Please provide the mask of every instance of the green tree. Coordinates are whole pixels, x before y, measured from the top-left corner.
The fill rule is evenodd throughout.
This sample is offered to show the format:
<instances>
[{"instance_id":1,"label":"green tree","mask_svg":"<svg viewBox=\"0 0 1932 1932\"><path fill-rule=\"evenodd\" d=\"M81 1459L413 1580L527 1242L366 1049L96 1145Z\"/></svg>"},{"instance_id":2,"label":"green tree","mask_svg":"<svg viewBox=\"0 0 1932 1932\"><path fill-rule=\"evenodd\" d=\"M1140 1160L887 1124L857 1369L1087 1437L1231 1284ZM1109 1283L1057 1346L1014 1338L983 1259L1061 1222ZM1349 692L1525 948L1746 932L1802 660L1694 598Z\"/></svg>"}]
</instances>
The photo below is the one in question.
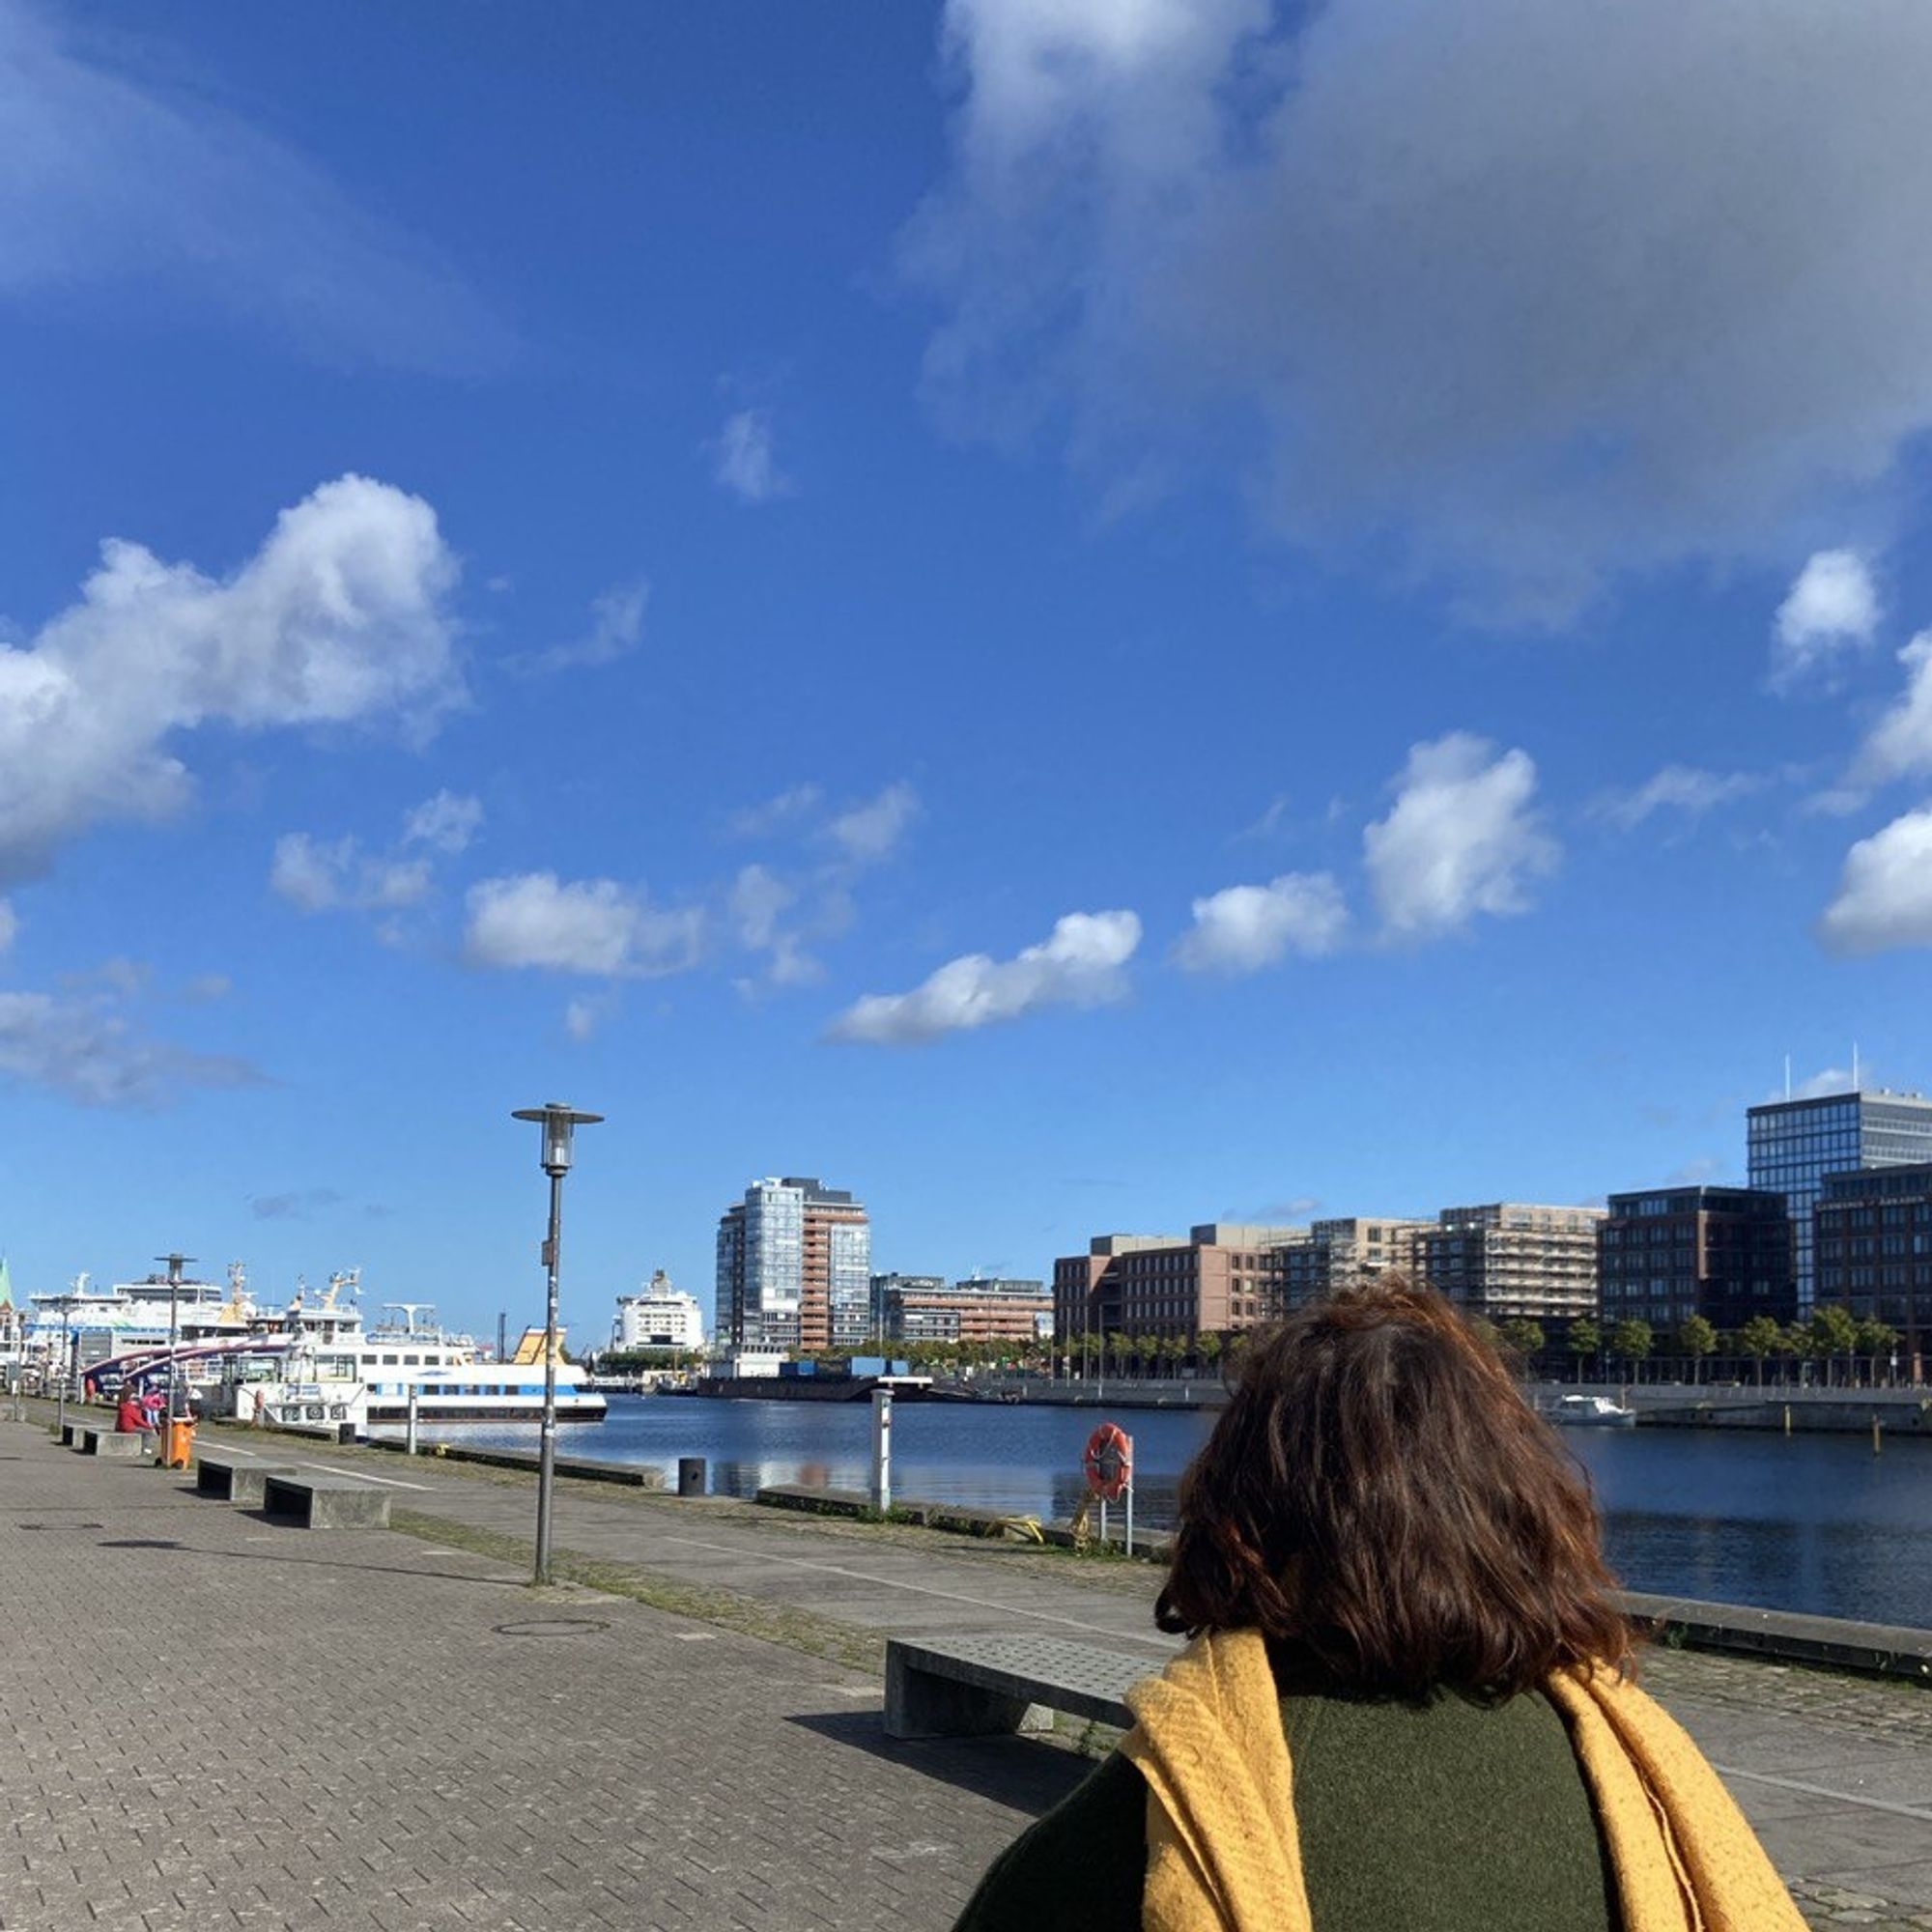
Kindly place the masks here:
<instances>
[{"instance_id":1,"label":"green tree","mask_svg":"<svg viewBox=\"0 0 1932 1932\"><path fill-rule=\"evenodd\" d=\"M1158 1353L1159 1346L1158 1338L1150 1332L1144 1331L1133 1338L1133 1348L1138 1373L1144 1377L1148 1376Z\"/></svg>"},{"instance_id":2,"label":"green tree","mask_svg":"<svg viewBox=\"0 0 1932 1932\"><path fill-rule=\"evenodd\" d=\"M1691 1361L1694 1382L1701 1380L1701 1365L1703 1360L1715 1352L1719 1344L1719 1335L1715 1325L1702 1316L1693 1314L1680 1323L1675 1340L1678 1352Z\"/></svg>"},{"instance_id":3,"label":"green tree","mask_svg":"<svg viewBox=\"0 0 1932 1932\"><path fill-rule=\"evenodd\" d=\"M1468 1319L1467 1325L1482 1345L1494 1352L1501 1352L1504 1339L1502 1330L1492 1321L1485 1316L1475 1316Z\"/></svg>"},{"instance_id":4,"label":"green tree","mask_svg":"<svg viewBox=\"0 0 1932 1932\"><path fill-rule=\"evenodd\" d=\"M1806 1327L1806 1336L1810 1351L1826 1365L1826 1379L1828 1386L1832 1378L1831 1364L1833 1357L1841 1353L1846 1357L1849 1372L1858 1341L1857 1323L1847 1310L1837 1304L1827 1304L1815 1309Z\"/></svg>"},{"instance_id":5,"label":"green tree","mask_svg":"<svg viewBox=\"0 0 1932 1932\"><path fill-rule=\"evenodd\" d=\"M1211 1374L1217 1370L1223 1353L1223 1338L1217 1331L1208 1331L1197 1336L1195 1347L1196 1357L1205 1371Z\"/></svg>"},{"instance_id":6,"label":"green tree","mask_svg":"<svg viewBox=\"0 0 1932 1932\"><path fill-rule=\"evenodd\" d=\"M1124 1374L1124 1363L1130 1349L1130 1338L1125 1332L1117 1330L1108 1332L1105 1337L1106 1347L1103 1356L1103 1375L1107 1360L1111 1358L1114 1374Z\"/></svg>"},{"instance_id":7,"label":"green tree","mask_svg":"<svg viewBox=\"0 0 1932 1932\"><path fill-rule=\"evenodd\" d=\"M1655 1340L1654 1330L1649 1322L1637 1318L1628 1318L1615 1322L1607 1338L1608 1352L1634 1367L1640 1374L1640 1366L1651 1354Z\"/></svg>"},{"instance_id":8,"label":"green tree","mask_svg":"<svg viewBox=\"0 0 1932 1932\"><path fill-rule=\"evenodd\" d=\"M1583 1317L1572 1322L1567 1339L1567 1349L1577 1359L1577 1381L1581 1382L1584 1363L1601 1356L1605 1345L1601 1323L1593 1318Z\"/></svg>"},{"instance_id":9,"label":"green tree","mask_svg":"<svg viewBox=\"0 0 1932 1932\"><path fill-rule=\"evenodd\" d=\"M1739 1350L1754 1363L1756 1380L1759 1387L1763 1387L1765 1359L1771 1354L1779 1352L1784 1331L1776 1321L1768 1316L1760 1315L1749 1318L1739 1329L1736 1337Z\"/></svg>"},{"instance_id":10,"label":"green tree","mask_svg":"<svg viewBox=\"0 0 1932 1932\"><path fill-rule=\"evenodd\" d=\"M1868 1318L1857 1321L1855 1346L1858 1353L1867 1358L1869 1380L1875 1385L1879 1379L1878 1365L1881 1358L1890 1358L1899 1339L1898 1330L1878 1319Z\"/></svg>"},{"instance_id":11,"label":"green tree","mask_svg":"<svg viewBox=\"0 0 1932 1932\"><path fill-rule=\"evenodd\" d=\"M1539 1323L1528 1318L1511 1318L1500 1324L1501 1337L1511 1350L1519 1357L1525 1368L1543 1350L1546 1341L1545 1331Z\"/></svg>"}]
</instances>

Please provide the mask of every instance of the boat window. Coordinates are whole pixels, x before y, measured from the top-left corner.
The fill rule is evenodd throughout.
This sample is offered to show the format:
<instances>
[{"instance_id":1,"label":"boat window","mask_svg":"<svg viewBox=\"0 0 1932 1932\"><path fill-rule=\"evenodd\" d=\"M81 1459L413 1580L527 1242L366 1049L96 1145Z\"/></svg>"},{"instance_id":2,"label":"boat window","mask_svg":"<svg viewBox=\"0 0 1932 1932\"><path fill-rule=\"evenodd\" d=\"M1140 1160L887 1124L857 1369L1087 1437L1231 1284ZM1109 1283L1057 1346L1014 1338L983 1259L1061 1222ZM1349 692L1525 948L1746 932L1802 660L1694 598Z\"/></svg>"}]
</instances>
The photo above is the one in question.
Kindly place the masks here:
<instances>
[{"instance_id":1,"label":"boat window","mask_svg":"<svg viewBox=\"0 0 1932 1932\"><path fill-rule=\"evenodd\" d=\"M383 1366L395 1366L398 1362L398 1356L392 1353L382 1356Z\"/></svg>"},{"instance_id":2,"label":"boat window","mask_svg":"<svg viewBox=\"0 0 1932 1932\"><path fill-rule=\"evenodd\" d=\"M403 1366L420 1366L421 1357L417 1354L404 1354L403 1359Z\"/></svg>"}]
</instances>

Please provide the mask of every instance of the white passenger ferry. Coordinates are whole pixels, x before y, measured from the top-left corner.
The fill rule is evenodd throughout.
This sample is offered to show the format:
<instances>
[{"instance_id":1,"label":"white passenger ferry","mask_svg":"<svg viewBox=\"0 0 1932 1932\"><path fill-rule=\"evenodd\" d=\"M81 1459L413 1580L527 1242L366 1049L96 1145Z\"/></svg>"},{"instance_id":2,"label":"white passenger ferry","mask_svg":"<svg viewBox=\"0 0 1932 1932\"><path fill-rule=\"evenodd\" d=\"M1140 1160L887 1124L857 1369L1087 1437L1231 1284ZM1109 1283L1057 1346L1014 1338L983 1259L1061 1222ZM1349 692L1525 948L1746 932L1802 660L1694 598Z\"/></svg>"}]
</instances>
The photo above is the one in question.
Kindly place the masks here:
<instances>
[{"instance_id":1,"label":"white passenger ferry","mask_svg":"<svg viewBox=\"0 0 1932 1932\"><path fill-rule=\"evenodd\" d=\"M112 1392L125 1382L163 1384L177 1366L203 1413L219 1418L366 1434L371 1426L407 1422L412 1401L420 1423L536 1421L544 1408L543 1331L527 1330L511 1362L490 1361L471 1337L443 1332L430 1303L386 1303L383 1320L367 1330L353 1297L359 1290L359 1270L336 1274L318 1297L303 1285L284 1308L260 1308L247 1293L244 1271L238 1263L230 1271L230 1295L215 1308L198 1304L181 1319L176 1349L148 1342L91 1363L86 1375L99 1392ZM604 1396L583 1387L582 1370L559 1358L555 1368L557 1419L595 1422L607 1413Z\"/></svg>"}]
</instances>

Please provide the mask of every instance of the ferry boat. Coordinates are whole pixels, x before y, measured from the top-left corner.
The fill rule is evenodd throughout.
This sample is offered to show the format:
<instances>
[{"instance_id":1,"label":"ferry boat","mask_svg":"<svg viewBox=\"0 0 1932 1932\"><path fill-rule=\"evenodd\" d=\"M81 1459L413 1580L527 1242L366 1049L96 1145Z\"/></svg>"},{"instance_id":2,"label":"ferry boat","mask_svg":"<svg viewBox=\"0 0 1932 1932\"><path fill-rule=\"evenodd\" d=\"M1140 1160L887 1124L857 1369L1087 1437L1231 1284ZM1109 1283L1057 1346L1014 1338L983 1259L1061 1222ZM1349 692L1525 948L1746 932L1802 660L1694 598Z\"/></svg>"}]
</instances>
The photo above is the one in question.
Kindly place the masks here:
<instances>
[{"instance_id":1,"label":"ferry boat","mask_svg":"<svg viewBox=\"0 0 1932 1932\"><path fill-rule=\"evenodd\" d=\"M230 1294L212 1308L201 1301L179 1319L176 1347L150 1341L91 1361L84 1376L98 1393L163 1383L178 1372L203 1413L213 1417L366 1435L372 1425L407 1422L412 1403L419 1422L525 1421L541 1417L544 1393L543 1332L528 1330L511 1362L490 1361L472 1338L444 1332L428 1303L386 1303L383 1320L367 1330L353 1296L359 1292L359 1269L331 1275L327 1291L313 1300L304 1283L284 1308L259 1308L247 1293L245 1272L239 1262L230 1268ZM598 1421L607 1413L603 1395L583 1387L583 1371L559 1357L554 1374L558 1421Z\"/></svg>"}]
</instances>

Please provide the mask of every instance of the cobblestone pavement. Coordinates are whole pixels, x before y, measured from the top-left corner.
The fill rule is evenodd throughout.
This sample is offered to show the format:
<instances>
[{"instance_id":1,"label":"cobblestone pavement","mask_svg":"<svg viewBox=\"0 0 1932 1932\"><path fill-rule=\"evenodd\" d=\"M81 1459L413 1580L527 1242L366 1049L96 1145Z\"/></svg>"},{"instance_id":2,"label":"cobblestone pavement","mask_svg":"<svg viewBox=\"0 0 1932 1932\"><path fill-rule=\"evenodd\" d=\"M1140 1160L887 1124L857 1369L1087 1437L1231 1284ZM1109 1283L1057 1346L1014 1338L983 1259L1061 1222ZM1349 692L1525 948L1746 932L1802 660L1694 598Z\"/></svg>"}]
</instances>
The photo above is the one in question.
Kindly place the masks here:
<instances>
[{"instance_id":1,"label":"cobblestone pavement","mask_svg":"<svg viewBox=\"0 0 1932 1932\"><path fill-rule=\"evenodd\" d=\"M605 1593L539 1599L521 1583L532 1510L528 1479L368 1452L314 1452L390 1483L397 1507L470 1553L401 1536L295 1532L184 1494L179 1477L91 1464L49 1446L43 1431L3 1427L0 1442L0 1614L15 1636L0 1662L18 1777L4 1776L13 1839L0 1834L0 1932L65 1932L66 1926L946 1926L987 1859L1080 1773L1077 1760L1026 1743L889 1747L877 1728L881 1632L1078 1626L1148 1644L1155 1572L912 1531L566 1483L557 1501L558 1556ZM1912 1686L1661 1650L1646 1677L1721 1767L1814 1924L1932 1929L1932 1694ZM185 1740L200 1771L153 1770L155 1735ZM571 1634L517 1636L501 1625L561 1621Z\"/></svg>"},{"instance_id":2,"label":"cobblestone pavement","mask_svg":"<svg viewBox=\"0 0 1932 1932\"><path fill-rule=\"evenodd\" d=\"M876 1678L625 1601L582 1592L534 1592L499 1563L386 1532L303 1532L189 1494L179 1475L72 1456L32 1427L0 1427L0 1921L6 1932L205 1932L217 1927L554 1932L947 1926L991 1855L1082 1771L1078 1759L1020 1743L889 1747L878 1734Z\"/></svg>"}]
</instances>

